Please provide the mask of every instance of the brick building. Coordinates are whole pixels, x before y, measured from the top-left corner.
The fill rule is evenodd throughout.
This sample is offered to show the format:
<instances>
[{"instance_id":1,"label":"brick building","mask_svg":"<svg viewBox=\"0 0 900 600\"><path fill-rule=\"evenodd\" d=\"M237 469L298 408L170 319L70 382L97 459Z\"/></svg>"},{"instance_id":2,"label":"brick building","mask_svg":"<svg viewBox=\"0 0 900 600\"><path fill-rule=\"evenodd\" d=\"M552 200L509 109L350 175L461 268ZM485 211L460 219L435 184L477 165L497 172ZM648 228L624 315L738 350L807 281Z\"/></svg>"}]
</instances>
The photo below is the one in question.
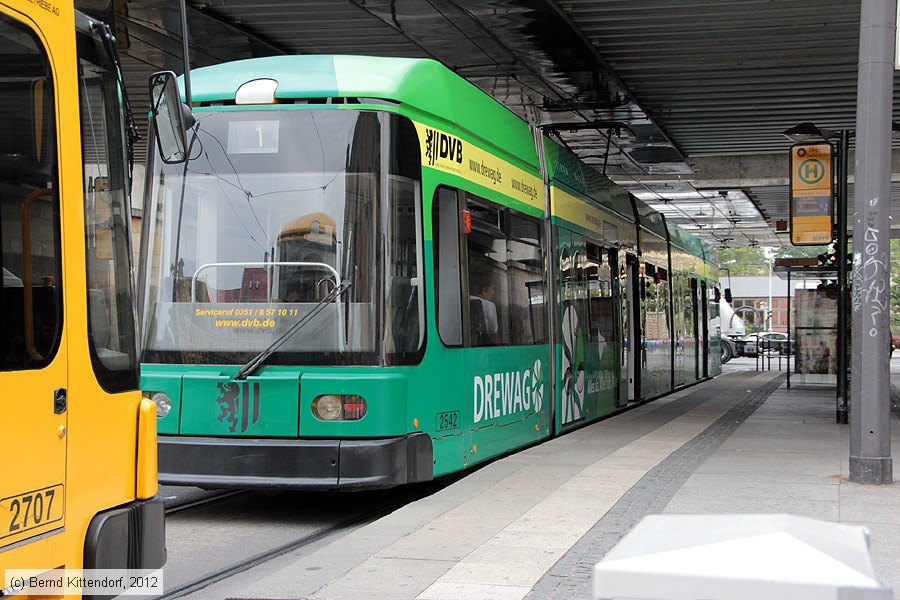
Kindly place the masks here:
<instances>
[{"instance_id":1,"label":"brick building","mask_svg":"<svg viewBox=\"0 0 900 600\"><path fill-rule=\"evenodd\" d=\"M722 281L723 286L730 286L732 291L732 306L737 314L743 319L748 332L769 330L787 333L788 317L788 287L786 281L774 275L772 277L764 276L732 276L729 281L727 277ZM766 319L766 312L772 310L771 325ZM770 293L772 307L769 306Z\"/></svg>"}]
</instances>

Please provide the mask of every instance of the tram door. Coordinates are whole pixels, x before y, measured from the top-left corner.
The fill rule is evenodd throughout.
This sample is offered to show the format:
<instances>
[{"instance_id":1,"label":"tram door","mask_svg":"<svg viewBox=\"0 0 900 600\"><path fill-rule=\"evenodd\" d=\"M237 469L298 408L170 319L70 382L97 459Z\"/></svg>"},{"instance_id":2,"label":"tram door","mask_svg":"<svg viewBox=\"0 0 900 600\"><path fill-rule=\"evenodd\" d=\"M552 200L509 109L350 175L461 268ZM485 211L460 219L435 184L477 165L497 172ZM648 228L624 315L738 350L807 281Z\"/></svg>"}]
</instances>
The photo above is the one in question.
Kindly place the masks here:
<instances>
[{"instance_id":1,"label":"tram door","mask_svg":"<svg viewBox=\"0 0 900 600\"><path fill-rule=\"evenodd\" d=\"M587 329L587 302L588 294L585 282L585 248L583 236L560 227L558 231L559 254L560 324L562 346L560 350L558 366L559 380L559 425L564 426L578 421L585 417L586 366L585 355L585 341Z\"/></svg>"},{"instance_id":2,"label":"tram door","mask_svg":"<svg viewBox=\"0 0 900 600\"><path fill-rule=\"evenodd\" d=\"M638 289L639 282L638 261L634 255L626 253L623 261L620 261L619 294L620 300L620 321L623 334L623 342L621 346L621 354L620 399L624 396L624 402L634 402L640 399L640 362L641 338L639 314Z\"/></svg>"},{"instance_id":3,"label":"tram door","mask_svg":"<svg viewBox=\"0 0 900 600\"><path fill-rule=\"evenodd\" d=\"M624 293L623 279L626 272L624 258L625 254L611 248L608 252L608 258L611 269L611 275L613 283L613 309L615 316L615 338L618 342L617 367L619 371L616 400L616 407L626 406L628 402L628 377L625 364L626 348L626 338L624 317L625 313L623 308L627 303Z\"/></svg>"},{"instance_id":4,"label":"tram door","mask_svg":"<svg viewBox=\"0 0 900 600\"><path fill-rule=\"evenodd\" d=\"M26 24L8 16L0 8L0 60L5 65L0 80L0 121L4 130L0 138L0 155L17 157L16 167L0 171L0 228L2 280L0 287L0 455L3 459L3 472L0 478L0 552L8 546L63 527L67 440L67 413L66 396L68 365L66 337L63 330L62 247L61 218L57 166L54 86L50 59L38 35Z\"/></svg>"},{"instance_id":5,"label":"tram door","mask_svg":"<svg viewBox=\"0 0 900 600\"><path fill-rule=\"evenodd\" d=\"M679 387L686 384L685 378L687 338L685 306L689 303L685 297L683 277L673 273L671 278L672 282L672 297L674 301L672 311L674 318L674 332L675 343L673 349L673 387Z\"/></svg>"},{"instance_id":6,"label":"tram door","mask_svg":"<svg viewBox=\"0 0 900 600\"><path fill-rule=\"evenodd\" d=\"M709 324L707 282L701 282L700 287L700 295L698 299L701 314L700 319L700 345L701 373L703 378L709 377Z\"/></svg>"},{"instance_id":7,"label":"tram door","mask_svg":"<svg viewBox=\"0 0 900 600\"><path fill-rule=\"evenodd\" d=\"M690 278L690 310L689 312L693 326L689 328L688 332L692 337L693 341L690 361L693 367L693 381L697 381L700 379L702 372L700 365L700 358L703 354L702 349L702 341L700 333L702 329L700 323L701 317L699 305L700 301L698 294L698 282L696 278Z\"/></svg>"}]
</instances>

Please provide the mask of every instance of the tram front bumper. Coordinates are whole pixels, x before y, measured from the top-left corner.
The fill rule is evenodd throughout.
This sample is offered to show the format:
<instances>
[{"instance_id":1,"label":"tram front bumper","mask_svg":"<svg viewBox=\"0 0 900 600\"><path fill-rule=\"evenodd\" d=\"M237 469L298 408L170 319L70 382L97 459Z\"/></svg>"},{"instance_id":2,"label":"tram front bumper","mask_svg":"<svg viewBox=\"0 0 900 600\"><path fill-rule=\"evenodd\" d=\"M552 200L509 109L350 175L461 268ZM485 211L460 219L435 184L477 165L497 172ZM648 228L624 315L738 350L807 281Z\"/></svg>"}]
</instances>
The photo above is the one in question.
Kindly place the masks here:
<instances>
[{"instance_id":1,"label":"tram front bumper","mask_svg":"<svg viewBox=\"0 0 900 600\"><path fill-rule=\"evenodd\" d=\"M155 496L146 500L136 500L125 505L96 514L90 523L86 534L84 546L84 569L161 569L166 561L167 554L165 542L164 505L162 498Z\"/></svg>"},{"instance_id":2,"label":"tram front bumper","mask_svg":"<svg viewBox=\"0 0 900 600\"><path fill-rule=\"evenodd\" d=\"M380 439L280 439L159 436L159 482L163 484L188 485L212 488L301 489L367 489L391 487L408 483L431 480L433 476L433 449L431 439L426 433L418 432L400 437Z\"/></svg>"}]
</instances>

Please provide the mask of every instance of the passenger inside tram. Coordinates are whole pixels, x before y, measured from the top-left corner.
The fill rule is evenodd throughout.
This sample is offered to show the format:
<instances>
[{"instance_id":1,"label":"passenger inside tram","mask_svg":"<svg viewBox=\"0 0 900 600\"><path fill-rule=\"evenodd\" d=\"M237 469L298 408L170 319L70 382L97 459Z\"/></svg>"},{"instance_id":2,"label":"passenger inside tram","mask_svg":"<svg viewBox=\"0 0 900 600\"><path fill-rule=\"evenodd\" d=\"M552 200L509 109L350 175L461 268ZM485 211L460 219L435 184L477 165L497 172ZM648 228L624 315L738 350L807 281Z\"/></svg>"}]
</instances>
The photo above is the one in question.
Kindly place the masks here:
<instances>
[{"instance_id":1,"label":"passenger inside tram","mask_svg":"<svg viewBox=\"0 0 900 600\"><path fill-rule=\"evenodd\" d=\"M494 284L489 279L484 279L483 275L473 280L470 298L470 316L472 323L472 331L473 343L478 346L495 345L499 343L499 327L497 309L494 299L496 292Z\"/></svg>"}]
</instances>

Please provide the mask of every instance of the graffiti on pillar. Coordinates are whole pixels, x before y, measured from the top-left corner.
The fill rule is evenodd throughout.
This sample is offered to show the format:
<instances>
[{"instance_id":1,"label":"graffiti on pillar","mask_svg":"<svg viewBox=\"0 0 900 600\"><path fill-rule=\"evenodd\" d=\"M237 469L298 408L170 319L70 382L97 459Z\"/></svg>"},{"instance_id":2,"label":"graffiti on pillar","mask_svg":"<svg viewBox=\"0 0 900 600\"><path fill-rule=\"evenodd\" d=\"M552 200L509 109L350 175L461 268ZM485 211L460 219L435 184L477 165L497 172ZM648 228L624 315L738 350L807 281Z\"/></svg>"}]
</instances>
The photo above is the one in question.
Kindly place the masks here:
<instances>
[{"instance_id":1,"label":"graffiti on pillar","mask_svg":"<svg viewBox=\"0 0 900 600\"><path fill-rule=\"evenodd\" d=\"M887 313L889 300L887 292L887 266L886 253L880 246L879 240L881 232L879 228L875 227L874 214L868 216L862 247L854 249L853 264L853 278L852 307L854 312L860 311L864 302L868 305L870 312L862 321L865 329L867 319L871 321L871 326L866 330L870 338L880 335L879 321L882 316ZM868 202L871 208L877 207L879 203L879 198L873 198Z\"/></svg>"}]
</instances>

